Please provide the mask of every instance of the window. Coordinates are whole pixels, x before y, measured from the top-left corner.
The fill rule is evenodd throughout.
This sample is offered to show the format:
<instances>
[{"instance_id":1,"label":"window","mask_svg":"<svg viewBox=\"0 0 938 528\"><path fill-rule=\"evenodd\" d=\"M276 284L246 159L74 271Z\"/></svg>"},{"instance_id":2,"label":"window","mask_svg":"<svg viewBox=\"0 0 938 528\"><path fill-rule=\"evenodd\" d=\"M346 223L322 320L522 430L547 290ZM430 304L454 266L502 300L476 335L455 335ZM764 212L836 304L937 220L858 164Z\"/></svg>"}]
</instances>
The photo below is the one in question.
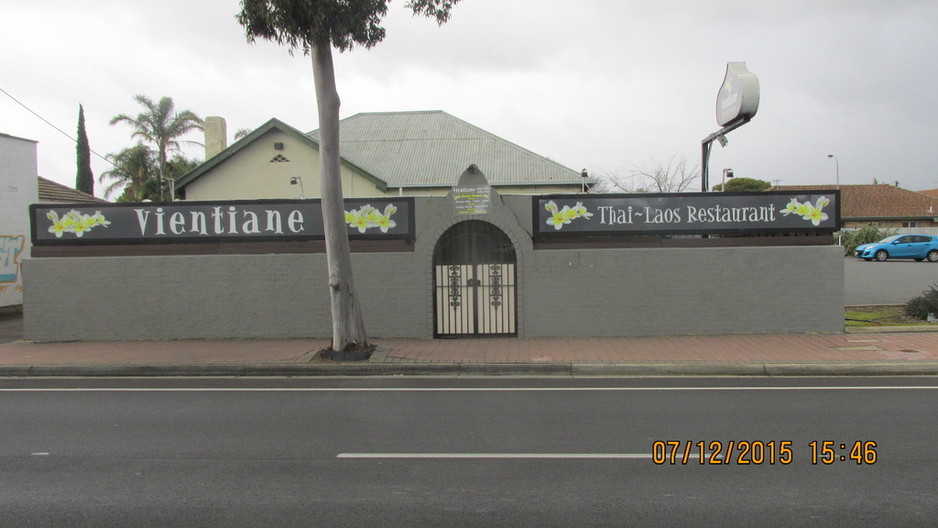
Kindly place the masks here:
<instances>
[{"instance_id":1,"label":"window","mask_svg":"<svg viewBox=\"0 0 938 528\"><path fill-rule=\"evenodd\" d=\"M918 227L918 223L914 221L909 221L911 222L902 222L902 227L905 228L914 228Z\"/></svg>"}]
</instances>

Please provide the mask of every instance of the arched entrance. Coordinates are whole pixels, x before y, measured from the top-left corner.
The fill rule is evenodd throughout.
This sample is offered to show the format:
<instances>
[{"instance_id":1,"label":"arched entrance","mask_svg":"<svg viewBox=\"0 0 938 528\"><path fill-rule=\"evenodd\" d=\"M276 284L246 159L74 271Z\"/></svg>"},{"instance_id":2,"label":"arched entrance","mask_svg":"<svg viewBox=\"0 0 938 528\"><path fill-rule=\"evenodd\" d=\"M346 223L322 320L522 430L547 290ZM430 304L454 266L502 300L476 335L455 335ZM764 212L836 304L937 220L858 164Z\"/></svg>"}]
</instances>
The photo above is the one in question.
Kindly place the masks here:
<instances>
[{"instance_id":1,"label":"arched entrance","mask_svg":"<svg viewBox=\"0 0 938 528\"><path fill-rule=\"evenodd\" d=\"M476 220L468 220L454 225L442 234L435 247L433 256L434 276L434 337L516 336L516 255L513 243L504 232L490 223Z\"/></svg>"}]
</instances>

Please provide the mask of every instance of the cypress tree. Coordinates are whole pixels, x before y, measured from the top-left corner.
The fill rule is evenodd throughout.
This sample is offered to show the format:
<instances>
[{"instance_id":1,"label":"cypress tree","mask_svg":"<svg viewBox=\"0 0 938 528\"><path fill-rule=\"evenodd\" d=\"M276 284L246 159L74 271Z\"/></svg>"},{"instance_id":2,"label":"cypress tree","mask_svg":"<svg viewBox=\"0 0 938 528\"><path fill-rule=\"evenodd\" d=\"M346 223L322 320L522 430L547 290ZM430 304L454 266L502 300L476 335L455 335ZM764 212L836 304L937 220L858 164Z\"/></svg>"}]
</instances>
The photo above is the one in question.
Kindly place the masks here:
<instances>
[{"instance_id":1,"label":"cypress tree","mask_svg":"<svg viewBox=\"0 0 938 528\"><path fill-rule=\"evenodd\" d=\"M77 139L77 165L76 188L78 190L93 195L94 191L94 184L91 166L89 141L86 133L83 107L80 103L79 111Z\"/></svg>"}]
</instances>

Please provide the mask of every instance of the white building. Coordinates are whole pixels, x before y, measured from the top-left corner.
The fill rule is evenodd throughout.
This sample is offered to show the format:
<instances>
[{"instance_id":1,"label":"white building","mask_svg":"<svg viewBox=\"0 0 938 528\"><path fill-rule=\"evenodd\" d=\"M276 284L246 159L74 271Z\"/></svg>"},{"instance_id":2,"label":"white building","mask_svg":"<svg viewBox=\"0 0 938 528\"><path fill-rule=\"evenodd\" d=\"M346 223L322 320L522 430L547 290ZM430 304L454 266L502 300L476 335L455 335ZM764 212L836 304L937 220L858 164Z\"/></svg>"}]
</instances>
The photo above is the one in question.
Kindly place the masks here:
<instances>
[{"instance_id":1,"label":"white building","mask_svg":"<svg viewBox=\"0 0 938 528\"><path fill-rule=\"evenodd\" d=\"M0 133L0 312L11 310L23 305L23 281L20 264L30 255L30 232L28 207L38 199L37 142Z\"/></svg>"}]
</instances>

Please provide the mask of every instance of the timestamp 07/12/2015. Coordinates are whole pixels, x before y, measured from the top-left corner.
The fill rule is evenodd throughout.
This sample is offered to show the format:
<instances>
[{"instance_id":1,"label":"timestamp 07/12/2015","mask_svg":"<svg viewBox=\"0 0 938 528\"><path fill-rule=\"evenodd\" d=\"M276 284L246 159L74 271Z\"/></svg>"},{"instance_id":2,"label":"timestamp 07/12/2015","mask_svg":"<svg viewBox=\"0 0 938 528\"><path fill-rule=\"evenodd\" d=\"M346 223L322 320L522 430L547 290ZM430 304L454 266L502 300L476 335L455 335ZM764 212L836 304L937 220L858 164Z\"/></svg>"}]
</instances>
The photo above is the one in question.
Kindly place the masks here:
<instances>
[{"instance_id":1,"label":"timestamp 07/12/2015","mask_svg":"<svg viewBox=\"0 0 938 528\"><path fill-rule=\"evenodd\" d=\"M723 440L701 441L658 440L652 443L652 460L657 465L685 465L689 464L710 465L787 465L792 463L796 457L794 441ZM806 444L812 465L829 465L839 462L852 462L858 465L872 465L878 461L877 445L876 441L863 441L837 442L830 440L815 440Z\"/></svg>"}]
</instances>

